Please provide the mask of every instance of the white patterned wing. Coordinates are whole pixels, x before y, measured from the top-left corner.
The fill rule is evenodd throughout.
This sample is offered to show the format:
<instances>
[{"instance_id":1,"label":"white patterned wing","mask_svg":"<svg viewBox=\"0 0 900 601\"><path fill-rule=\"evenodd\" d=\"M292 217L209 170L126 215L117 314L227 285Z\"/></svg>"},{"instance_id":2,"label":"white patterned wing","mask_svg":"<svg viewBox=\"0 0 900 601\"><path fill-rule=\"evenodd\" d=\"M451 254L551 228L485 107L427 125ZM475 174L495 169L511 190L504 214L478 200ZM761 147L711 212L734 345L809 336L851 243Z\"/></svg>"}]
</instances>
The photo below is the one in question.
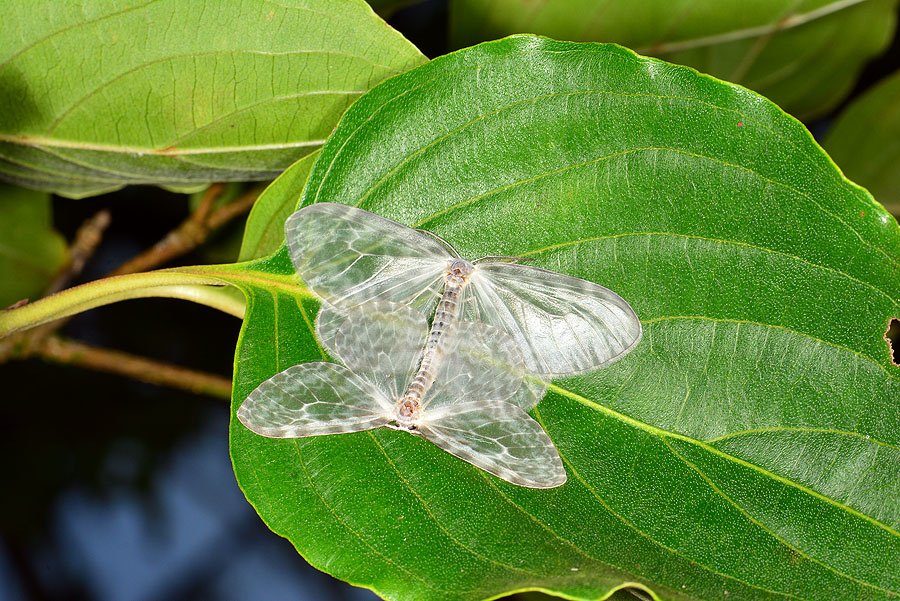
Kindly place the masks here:
<instances>
[{"instance_id":1,"label":"white patterned wing","mask_svg":"<svg viewBox=\"0 0 900 601\"><path fill-rule=\"evenodd\" d=\"M324 305L317 320L317 333L329 352L356 373L362 374L380 390L384 391L392 402L396 401L406 389L416 372L429 330L427 319L423 314L411 308L383 302L373 302L343 311Z\"/></svg>"},{"instance_id":2,"label":"white patterned wing","mask_svg":"<svg viewBox=\"0 0 900 601\"><path fill-rule=\"evenodd\" d=\"M361 431L385 425L390 421L392 406L381 391L343 366L330 363L307 363L294 366L276 374L258 386L243 402L237 413L238 419L253 432L271 438L294 438Z\"/></svg>"},{"instance_id":3,"label":"white patterned wing","mask_svg":"<svg viewBox=\"0 0 900 601\"><path fill-rule=\"evenodd\" d=\"M530 266L498 262L477 263L468 288L463 313L466 319L494 325L508 332L521 348L527 365L534 373L547 377L559 377L590 371L620 358L633 348L641 338L641 324L636 314L626 301L610 290L588 281Z\"/></svg>"},{"instance_id":4,"label":"white patterned wing","mask_svg":"<svg viewBox=\"0 0 900 601\"><path fill-rule=\"evenodd\" d=\"M335 347L335 336L338 330L347 317L347 310L336 307L327 303L323 302L317 315L315 323L315 328L316 336L322 346L330 356L339 359L346 364L339 354Z\"/></svg>"},{"instance_id":5,"label":"white patterned wing","mask_svg":"<svg viewBox=\"0 0 900 601\"><path fill-rule=\"evenodd\" d=\"M491 401L487 402L469 402L462 404L445 406L430 413L424 409L419 432L426 438L449 453L511 483L532 488L550 488L562 485L568 479L556 448L541 426L518 406L504 402Z\"/></svg>"},{"instance_id":6,"label":"white patterned wing","mask_svg":"<svg viewBox=\"0 0 900 601\"><path fill-rule=\"evenodd\" d=\"M303 208L289 217L285 225L286 238L291 258L299 276L314 293L330 304L342 307L351 307L373 301L385 301L414 306L427 314L440 295L448 262L453 258L450 249L437 240L418 231L358 208L332 203L320 203Z\"/></svg>"},{"instance_id":7,"label":"white patterned wing","mask_svg":"<svg viewBox=\"0 0 900 601\"><path fill-rule=\"evenodd\" d=\"M515 341L501 329L478 322L458 321L449 326L443 342L439 347L438 367L435 382L423 401L423 406L434 408L473 401L507 401L527 410L536 405L545 392L545 385L527 371L523 357Z\"/></svg>"}]
</instances>

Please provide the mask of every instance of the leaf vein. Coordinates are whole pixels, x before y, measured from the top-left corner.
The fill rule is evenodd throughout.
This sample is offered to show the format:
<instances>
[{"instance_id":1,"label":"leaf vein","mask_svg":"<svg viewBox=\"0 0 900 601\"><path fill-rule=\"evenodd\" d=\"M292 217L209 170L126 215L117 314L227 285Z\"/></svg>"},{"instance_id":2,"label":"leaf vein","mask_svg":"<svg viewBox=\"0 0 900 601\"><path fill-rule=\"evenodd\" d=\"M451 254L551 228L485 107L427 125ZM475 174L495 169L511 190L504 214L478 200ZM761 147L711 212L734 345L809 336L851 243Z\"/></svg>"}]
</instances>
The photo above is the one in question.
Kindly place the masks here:
<instances>
[{"instance_id":1,"label":"leaf vein","mask_svg":"<svg viewBox=\"0 0 900 601\"><path fill-rule=\"evenodd\" d=\"M502 568L539 578L545 577L541 574L527 569L520 568L485 556L466 545L458 539L441 523L428 506L426 502L399 469L396 464L378 440L372 431L367 431L368 436L374 443L406 489L413 495L434 524L454 545L476 558Z\"/></svg>"},{"instance_id":2,"label":"leaf vein","mask_svg":"<svg viewBox=\"0 0 900 601\"><path fill-rule=\"evenodd\" d=\"M664 437L662 441L672 454L700 476L712 490L754 525L774 539L783 546L810 561L839 576L864 587L891 594L893 591L859 579L843 572L809 555L798 547L790 543L777 533L758 520L749 512L717 486L701 469L676 451Z\"/></svg>"},{"instance_id":3,"label":"leaf vein","mask_svg":"<svg viewBox=\"0 0 900 601\"><path fill-rule=\"evenodd\" d=\"M794 599L802 599L789 593L769 589L740 579L731 575L719 572L715 569L685 555L676 549L669 547L658 541L642 530L623 516L616 512L582 476L563 452L559 451L561 458L578 481L600 504L604 509L629 528L658 547L695 565L721 578L734 581L751 588L763 591L771 594ZM545 428L544 424L536 407L534 411L537 421Z\"/></svg>"},{"instance_id":4,"label":"leaf vein","mask_svg":"<svg viewBox=\"0 0 900 601\"><path fill-rule=\"evenodd\" d=\"M755 471L784 485L795 488L806 494L818 499L869 523L895 536L900 536L896 530L874 518L812 489L774 473L762 467L740 458L729 454L701 440L677 433L667 431L602 405L570 390L551 383L548 389L607 415L622 422L657 436L662 439L669 438L682 441L699 447L705 451L742 466Z\"/></svg>"},{"instance_id":5,"label":"leaf vein","mask_svg":"<svg viewBox=\"0 0 900 601\"><path fill-rule=\"evenodd\" d=\"M900 452L900 446L873 438L871 436L862 434L858 432L849 431L827 428L803 427L773 426L775 427L755 428L731 432L723 435L705 440L706 444L713 444L734 438L758 434L763 434L773 432L793 432L833 434L839 436L858 438L874 444L895 450Z\"/></svg>"},{"instance_id":6,"label":"leaf vein","mask_svg":"<svg viewBox=\"0 0 900 601\"><path fill-rule=\"evenodd\" d=\"M699 240L748 248L792 259L814 268L828 271L835 273L886 297L895 306L900 306L900 301L883 290L848 273L836 268L814 262L794 254L737 240L722 239L705 236L675 232L655 231L647 231L643 232L626 232L578 239L527 251L520 255L525 256L533 256L568 247L590 242L631 237L650 237L654 236L680 238L687 240Z\"/></svg>"}]
</instances>

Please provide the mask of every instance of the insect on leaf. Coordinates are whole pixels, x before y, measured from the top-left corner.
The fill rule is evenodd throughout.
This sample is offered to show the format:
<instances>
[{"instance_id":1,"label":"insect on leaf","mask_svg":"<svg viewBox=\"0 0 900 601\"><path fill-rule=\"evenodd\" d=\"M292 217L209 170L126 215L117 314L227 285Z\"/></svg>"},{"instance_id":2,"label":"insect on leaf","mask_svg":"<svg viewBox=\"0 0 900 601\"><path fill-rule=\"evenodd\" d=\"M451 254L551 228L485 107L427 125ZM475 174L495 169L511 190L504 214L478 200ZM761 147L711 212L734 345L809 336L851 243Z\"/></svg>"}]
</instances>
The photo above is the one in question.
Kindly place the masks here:
<instances>
[{"instance_id":1,"label":"insect on leaf","mask_svg":"<svg viewBox=\"0 0 900 601\"><path fill-rule=\"evenodd\" d=\"M538 402L532 387L524 385L524 363L513 342L503 332L482 324L461 322L452 329L436 363L437 377L433 388L423 393L421 408L412 419L404 419L399 407L415 374L429 328L422 314L415 310L386 303L362 305L340 313L327 306L322 312L326 323L341 321L327 345L348 367L322 362L295 365L263 382L246 398L237 415L242 423L257 434L277 438L293 438L353 432L388 426L422 436L459 458L517 485L542 488L560 486L567 478L553 443L539 425L518 405L505 401L514 400L528 408Z\"/></svg>"},{"instance_id":2,"label":"insect on leaf","mask_svg":"<svg viewBox=\"0 0 900 601\"><path fill-rule=\"evenodd\" d=\"M467 319L492 325L508 333L519 346L529 370L539 376L551 377L572 375L592 370L623 357L641 338L641 323L628 303L612 291L594 283L534 267L487 259L475 262L474 270L461 298L462 312ZM301 209L289 218L285 227L288 247L300 278L325 301L338 307L353 307L363 303L381 300L420 308L429 315L441 294L443 281L458 253L436 237L354 207L321 202Z\"/></svg>"}]
</instances>

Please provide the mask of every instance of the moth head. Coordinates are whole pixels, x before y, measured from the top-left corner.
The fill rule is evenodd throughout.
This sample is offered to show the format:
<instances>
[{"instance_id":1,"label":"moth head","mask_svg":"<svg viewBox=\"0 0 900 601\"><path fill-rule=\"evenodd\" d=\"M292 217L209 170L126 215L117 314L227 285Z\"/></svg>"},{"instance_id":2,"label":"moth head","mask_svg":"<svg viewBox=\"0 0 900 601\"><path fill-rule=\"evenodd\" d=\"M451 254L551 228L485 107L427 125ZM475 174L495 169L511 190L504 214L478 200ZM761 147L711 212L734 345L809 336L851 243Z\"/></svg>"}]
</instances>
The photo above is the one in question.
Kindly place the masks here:
<instances>
[{"instance_id":1,"label":"moth head","mask_svg":"<svg viewBox=\"0 0 900 601\"><path fill-rule=\"evenodd\" d=\"M454 259L451 263L448 272L447 278L451 283L458 284L465 283L474 270L474 265L470 262L463 259Z\"/></svg>"}]
</instances>

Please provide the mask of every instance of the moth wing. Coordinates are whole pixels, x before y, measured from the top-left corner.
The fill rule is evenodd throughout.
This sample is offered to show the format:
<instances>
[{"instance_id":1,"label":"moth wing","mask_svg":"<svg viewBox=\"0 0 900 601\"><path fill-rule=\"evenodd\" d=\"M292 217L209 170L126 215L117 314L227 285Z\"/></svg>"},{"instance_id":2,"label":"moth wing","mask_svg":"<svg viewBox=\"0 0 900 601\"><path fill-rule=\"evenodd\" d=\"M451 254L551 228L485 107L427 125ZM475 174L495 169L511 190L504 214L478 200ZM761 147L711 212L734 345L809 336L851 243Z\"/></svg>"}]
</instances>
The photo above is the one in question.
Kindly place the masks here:
<instances>
[{"instance_id":1,"label":"moth wing","mask_svg":"<svg viewBox=\"0 0 900 601\"><path fill-rule=\"evenodd\" d=\"M428 319L421 313L411 308L383 302L375 302L342 311L324 305L317 322L317 331L324 346L354 372L363 374L394 402L400 397L415 375L429 331Z\"/></svg>"},{"instance_id":2,"label":"moth wing","mask_svg":"<svg viewBox=\"0 0 900 601\"><path fill-rule=\"evenodd\" d=\"M478 322L458 321L450 325L438 350L438 364L435 382L423 401L423 406L435 408L451 404L458 404L486 399L509 402L527 410L534 406L544 394L546 385L528 372L522 355L516 342L501 329Z\"/></svg>"},{"instance_id":3,"label":"moth wing","mask_svg":"<svg viewBox=\"0 0 900 601\"><path fill-rule=\"evenodd\" d=\"M478 263L472 275L463 312L466 319L494 325L509 333L522 350L528 368L537 374L547 377L567 376L592 370L620 358L633 348L641 338L641 324L636 314L627 302L611 290L588 281L530 266L504 262Z\"/></svg>"},{"instance_id":4,"label":"moth wing","mask_svg":"<svg viewBox=\"0 0 900 601\"><path fill-rule=\"evenodd\" d=\"M315 327L316 335L320 343L330 356L339 359L346 364L345 360L339 356L338 352L335 348L335 337L338 330L347 318L348 310L339 308L324 302L323 301L315 321Z\"/></svg>"},{"instance_id":5,"label":"moth wing","mask_svg":"<svg viewBox=\"0 0 900 601\"><path fill-rule=\"evenodd\" d=\"M541 426L519 407L509 403L497 401L474 401L456 405L450 405L436 411L430 416L425 411L419 432L426 438L447 452L500 478L517 485L534 488L550 488L562 485L568 478L556 448Z\"/></svg>"},{"instance_id":6,"label":"moth wing","mask_svg":"<svg viewBox=\"0 0 900 601\"><path fill-rule=\"evenodd\" d=\"M341 307L353 307L370 301L384 301L413 306L427 314L440 295L448 261L454 257L443 243L416 230L358 208L332 203L318 203L301 209L290 216L285 225L286 240L292 261L300 277L312 291L328 303Z\"/></svg>"},{"instance_id":7,"label":"moth wing","mask_svg":"<svg viewBox=\"0 0 900 601\"><path fill-rule=\"evenodd\" d=\"M392 406L381 391L345 367L331 363L306 363L293 366L264 381L244 400L237 413L238 419L253 432L271 438L293 438L362 431L388 424Z\"/></svg>"}]
</instances>

